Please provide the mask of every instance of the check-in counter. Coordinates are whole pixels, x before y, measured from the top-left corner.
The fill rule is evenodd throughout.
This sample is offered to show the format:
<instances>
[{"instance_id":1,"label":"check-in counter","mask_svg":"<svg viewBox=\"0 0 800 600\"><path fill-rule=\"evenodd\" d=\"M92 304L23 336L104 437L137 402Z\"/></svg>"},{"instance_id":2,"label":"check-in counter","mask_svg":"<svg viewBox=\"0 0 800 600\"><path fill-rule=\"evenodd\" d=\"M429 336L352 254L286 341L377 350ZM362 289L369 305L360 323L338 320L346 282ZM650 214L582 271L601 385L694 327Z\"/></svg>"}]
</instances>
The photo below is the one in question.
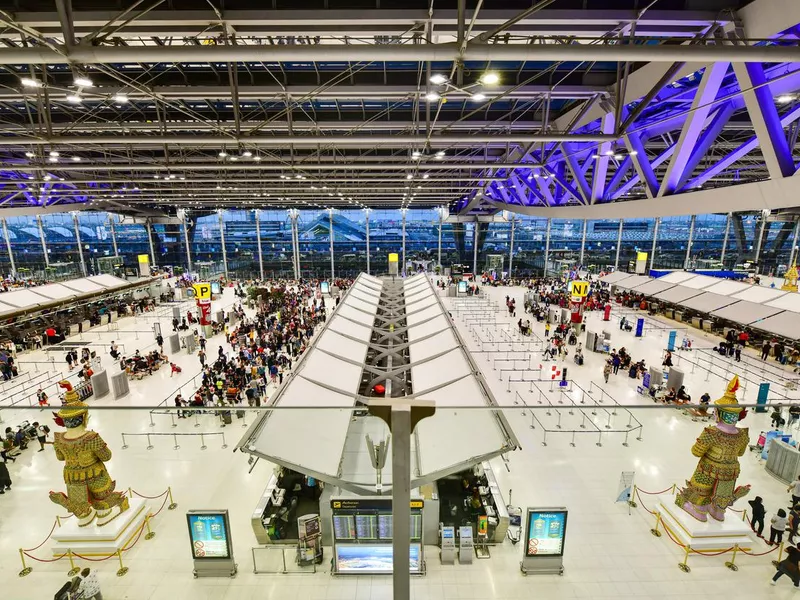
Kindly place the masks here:
<instances>
[{"instance_id":1,"label":"check-in counter","mask_svg":"<svg viewBox=\"0 0 800 600\"><path fill-rule=\"evenodd\" d=\"M256 538L259 544L268 544L281 543L281 540L274 540L269 537L264 521L273 513L275 508L274 501L275 493L278 486L278 477L273 473L270 478L267 486L257 504L251 517L251 525Z\"/></svg>"},{"instance_id":2,"label":"check-in counter","mask_svg":"<svg viewBox=\"0 0 800 600\"><path fill-rule=\"evenodd\" d=\"M486 489L481 489L481 499L489 521L490 542L502 543L506 536L509 524L509 516L506 504L492 468L489 462L482 462L481 466L487 481Z\"/></svg>"},{"instance_id":3,"label":"check-in counter","mask_svg":"<svg viewBox=\"0 0 800 600\"><path fill-rule=\"evenodd\" d=\"M800 450L781 440L776 439L771 442L769 447L767 461L765 466L766 470L785 483L795 482L800 474Z\"/></svg>"}]
</instances>

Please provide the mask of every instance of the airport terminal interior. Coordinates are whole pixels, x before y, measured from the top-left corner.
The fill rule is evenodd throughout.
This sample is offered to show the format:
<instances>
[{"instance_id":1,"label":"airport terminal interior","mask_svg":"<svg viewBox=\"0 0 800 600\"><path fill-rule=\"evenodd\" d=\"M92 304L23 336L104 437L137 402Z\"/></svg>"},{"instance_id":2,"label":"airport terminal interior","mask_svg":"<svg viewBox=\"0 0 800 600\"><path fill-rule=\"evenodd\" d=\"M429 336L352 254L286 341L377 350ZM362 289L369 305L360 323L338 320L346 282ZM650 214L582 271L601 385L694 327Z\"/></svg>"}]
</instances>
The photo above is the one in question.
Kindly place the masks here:
<instances>
[{"instance_id":1,"label":"airport terminal interior","mask_svg":"<svg viewBox=\"0 0 800 600\"><path fill-rule=\"evenodd\" d=\"M793 0L272 0L259 4L239 0L8 0L0 10L0 594L1 600L460 600L668 598L739 599L795 597L800 587L800 276L800 2Z\"/></svg>"}]
</instances>

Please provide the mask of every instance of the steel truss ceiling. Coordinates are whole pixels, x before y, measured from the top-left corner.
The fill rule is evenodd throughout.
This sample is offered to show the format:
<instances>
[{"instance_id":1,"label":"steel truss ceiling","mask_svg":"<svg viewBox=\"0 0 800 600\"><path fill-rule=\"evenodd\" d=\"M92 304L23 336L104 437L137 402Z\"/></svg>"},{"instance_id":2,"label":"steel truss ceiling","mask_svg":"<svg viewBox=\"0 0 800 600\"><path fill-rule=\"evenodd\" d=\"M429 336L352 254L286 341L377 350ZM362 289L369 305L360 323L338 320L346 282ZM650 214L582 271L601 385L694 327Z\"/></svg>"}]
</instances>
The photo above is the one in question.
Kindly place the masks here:
<instances>
[{"instance_id":1,"label":"steel truss ceiling","mask_svg":"<svg viewBox=\"0 0 800 600\"><path fill-rule=\"evenodd\" d=\"M501 10L462 0L428 3L411 0L345 9L339 0L305 1L287 10L275 0L263 10L250 10L245 2L188 0L177 11L172 0L122 0L114 11L99 11L87 0L56 0L56 11L50 3L18 0L0 16L0 209L53 211L89 208L152 214L226 206L284 206L397 207L446 205L463 214L490 214L499 210L586 206L691 193L696 190L789 177L797 171L796 143L800 120L800 3L739 2L738 11L718 11L732 2L720 2L707 12L682 9L683 0L668 3L671 10L654 10L643 0L616 2L627 10L593 10L594 0L511 1ZM92 85L75 85L84 76ZM497 74L496 84L483 77Z\"/></svg>"}]
</instances>

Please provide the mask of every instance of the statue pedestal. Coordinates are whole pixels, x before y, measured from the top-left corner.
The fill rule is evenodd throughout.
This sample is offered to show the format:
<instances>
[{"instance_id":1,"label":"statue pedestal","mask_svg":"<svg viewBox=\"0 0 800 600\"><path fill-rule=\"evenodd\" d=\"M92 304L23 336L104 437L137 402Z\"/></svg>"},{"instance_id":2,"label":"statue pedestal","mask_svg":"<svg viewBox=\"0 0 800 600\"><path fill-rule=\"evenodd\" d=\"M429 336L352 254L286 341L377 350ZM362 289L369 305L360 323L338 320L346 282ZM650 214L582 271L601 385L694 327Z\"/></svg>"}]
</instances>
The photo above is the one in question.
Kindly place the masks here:
<instances>
[{"instance_id":1,"label":"statue pedestal","mask_svg":"<svg viewBox=\"0 0 800 600\"><path fill-rule=\"evenodd\" d=\"M75 554L92 557L97 557L110 555L131 544L137 536L139 528L143 523L148 511L146 500L139 498L129 500L129 509L119 515L113 520L101 527L94 522L86 527L79 527L77 521L74 517L66 520L62 526L54 531L52 538L55 542L52 548L53 556L59 556L70 550Z\"/></svg>"},{"instance_id":2,"label":"statue pedestal","mask_svg":"<svg viewBox=\"0 0 800 600\"><path fill-rule=\"evenodd\" d=\"M661 515L661 523L667 528L674 539L697 550L721 551L738 544L739 548L749 551L752 547L756 536L747 522L742 520L740 513L726 512L726 518L724 522L717 521L709 516L705 523L699 521L675 504L675 497L670 494L658 496L659 503L654 510Z\"/></svg>"}]
</instances>

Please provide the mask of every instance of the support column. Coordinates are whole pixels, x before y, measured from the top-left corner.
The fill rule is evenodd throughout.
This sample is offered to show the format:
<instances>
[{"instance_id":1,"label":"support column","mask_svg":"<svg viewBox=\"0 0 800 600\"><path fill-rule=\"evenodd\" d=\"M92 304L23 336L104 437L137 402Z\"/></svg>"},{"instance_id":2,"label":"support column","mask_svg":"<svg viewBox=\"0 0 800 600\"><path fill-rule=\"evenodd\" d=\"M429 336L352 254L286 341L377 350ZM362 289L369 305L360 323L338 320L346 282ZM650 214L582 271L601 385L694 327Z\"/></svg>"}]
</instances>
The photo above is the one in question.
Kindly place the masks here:
<instances>
[{"instance_id":1,"label":"support column","mask_svg":"<svg viewBox=\"0 0 800 600\"><path fill-rule=\"evenodd\" d=\"M153 243L152 238L152 228L149 219L146 222L146 230L148 239L150 254L151 266L156 266L156 262Z\"/></svg>"},{"instance_id":2,"label":"support column","mask_svg":"<svg viewBox=\"0 0 800 600\"><path fill-rule=\"evenodd\" d=\"M370 232L369 223L370 225L369 216L370 210L368 207L365 211L366 237L366 271L369 276L370 273Z\"/></svg>"},{"instance_id":3,"label":"support column","mask_svg":"<svg viewBox=\"0 0 800 600\"><path fill-rule=\"evenodd\" d=\"M402 215L402 266L400 270L401 274L405 277L406 259L406 221L407 209L401 209Z\"/></svg>"},{"instance_id":4,"label":"support column","mask_svg":"<svg viewBox=\"0 0 800 600\"><path fill-rule=\"evenodd\" d=\"M473 268L472 270L474 278L477 279L477 267L478 253L479 231L479 223L477 217L475 218L474 227L473 254Z\"/></svg>"},{"instance_id":5,"label":"support column","mask_svg":"<svg viewBox=\"0 0 800 600\"><path fill-rule=\"evenodd\" d=\"M615 263L615 270L618 270L619 266L619 262L621 246L621 242L623 230L624 219L620 219L618 231L618 237L616 250Z\"/></svg>"},{"instance_id":6,"label":"support column","mask_svg":"<svg viewBox=\"0 0 800 600\"><path fill-rule=\"evenodd\" d=\"M76 238L76 242L78 250L83 275L85 278L88 274L84 256L83 251L82 243L81 239L77 213L73 213L73 220L74 230Z\"/></svg>"},{"instance_id":7,"label":"support column","mask_svg":"<svg viewBox=\"0 0 800 600\"><path fill-rule=\"evenodd\" d=\"M548 217L546 227L546 238L544 258L544 277L547 277L549 256L550 243L551 223L551 219Z\"/></svg>"},{"instance_id":8,"label":"support column","mask_svg":"<svg viewBox=\"0 0 800 600\"><path fill-rule=\"evenodd\" d=\"M728 213L727 216L726 225L723 242L721 253L720 260L723 264L724 269L724 263L728 242L729 238L729 234L732 218L732 213Z\"/></svg>"},{"instance_id":9,"label":"support column","mask_svg":"<svg viewBox=\"0 0 800 600\"><path fill-rule=\"evenodd\" d=\"M441 206L439 209L439 216L438 239L438 263L440 271L440 275L444 275L444 270L442 264L442 240L443 218L443 214Z\"/></svg>"},{"instance_id":10,"label":"support column","mask_svg":"<svg viewBox=\"0 0 800 600\"><path fill-rule=\"evenodd\" d=\"M335 272L334 249L334 240L333 217L333 210L329 208L329 230L330 252L331 276L332 284L335 279Z\"/></svg>"},{"instance_id":11,"label":"support column","mask_svg":"<svg viewBox=\"0 0 800 600\"><path fill-rule=\"evenodd\" d=\"M190 273L192 270L192 265L191 252L189 240L188 230L189 228L188 219L185 215L182 223L184 238L185 248L187 259L187 268Z\"/></svg>"},{"instance_id":12,"label":"support column","mask_svg":"<svg viewBox=\"0 0 800 600\"><path fill-rule=\"evenodd\" d=\"M650 258L650 270L653 270L654 266L654 260L657 247L658 237L661 220L661 217L656 217L655 219L653 239Z\"/></svg>"},{"instance_id":13,"label":"support column","mask_svg":"<svg viewBox=\"0 0 800 600\"><path fill-rule=\"evenodd\" d=\"M800 234L800 220L798 220L795 225L793 236L792 247L791 247L789 260L787 266L790 267L794 265L796 257L796 251L798 247L798 234ZM11 255L9 247L9 256ZM13 267L13 261L12 264Z\"/></svg>"},{"instance_id":14,"label":"support column","mask_svg":"<svg viewBox=\"0 0 800 600\"><path fill-rule=\"evenodd\" d=\"M260 210L255 208L254 213L256 229L257 245L258 260L260 280L264 280L263 258L261 241L260 230ZM294 239L292 236L292 244L294 248ZM294 226L293 218L292 221L292 230Z\"/></svg>"},{"instance_id":15,"label":"support column","mask_svg":"<svg viewBox=\"0 0 800 600\"><path fill-rule=\"evenodd\" d=\"M583 220L582 234L579 263L582 268L584 265L585 248L587 235L588 225L588 219Z\"/></svg>"},{"instance_id":16,"label":"support column","mask_svg":"<svg viewBox=\"0 0 800 600\"><path fill-rule=\"evenodd\" d=\"M49 267L50 263L44 231L42 223L41 216L37 214L37 220L38 228L40 236L41 243L43 250L45 263L46 267Z\"/></svg>"},{"instance_id":17,"label":"support column","mask_svg":"<svg viewBox=\"0 0 800 600\"><path fill-rule=\"evenodd\" d=\"M689 266L694 233L696 221L696 215L691 215L690 225L689 236L687 244L686 253L684 263L684 269L688 270Z\"/></svg>"},{"instance_id":18,"label":"support column","mask_svg":"<svg viewBox=\"0 0 800 600\"><path fill-rule=\"evenodd\" d=\"M114 253L114 256L119 256L117 242L115 226L114 219L114 215L110 213L109 218L109 223Z\"/></svg>"},{"instance_id":19,"label":"support column","mask_svg":"<svg viewBox=\"0 0 800 600\"><path fill-rule=\"evenodd\" d=\"M769 210L763 210L762 212L761 225L759 229L759 233L756 248L756 252L754 260L756 264L756 274L761 274L761 266L759 263L761 250L767 217L769 214Z\"/></svg>"},{"instance_id":20,"label":"support column","mask_svg":"<svg viewBox=\"0 0 800 600\"><path fill-rule=\"evenodd\" d=\"M6 219L2 217L2 228L11 269L11 275L14 276L16 275L16 267L13 254L9 235L7 226Z\"/></svg>"},{"instance_id":21,"label":"support column","mask_svg":"<svg viewBox=\"0 0 800 600\"><path fill-rule=\"evenodd\" d=\"M511 226L510 240L509 255L509 263L508 274L509 278L513 277L513 257L514 253L515 231L515 223L516 221L515 214L512 213Z\"/></svg>"},{"instance_id":22,"label":"support column","mask_svg":"<svg viewBox=\"0 0 800 600\"><path fill-rule=\"evenodd\" d=\"M225 240L225 236L223 214L222 208L218 210L221 243L224 272L226 279L228 278L228 266L226 249Z\"/></svg>"},{"instance_id":23,"label":"support column","mask_svg":"<svg viewBox=\"0 0 800 600\"><path fill-rule=\"evenodd\" d=\"M392 457L393 571L393 599L398 600L408 600L410 596L410 497L411 437L412 429L410 404L400 404L391 410Z\"/></svg>"},{"instance_id":24,"label":"support column","mask_svg":"<svg viewBox=\"0 0 800 600\"><path fill-rule=\"evenodd\" d=\"M300 261L299 238L299 229L298 225L299 219L299 209L293 209L294 218L293 225L293 235L292 239L293 249L293 254L295 267L295 272L298 280L302 274Z\"/></svg>"}]
</instances>

